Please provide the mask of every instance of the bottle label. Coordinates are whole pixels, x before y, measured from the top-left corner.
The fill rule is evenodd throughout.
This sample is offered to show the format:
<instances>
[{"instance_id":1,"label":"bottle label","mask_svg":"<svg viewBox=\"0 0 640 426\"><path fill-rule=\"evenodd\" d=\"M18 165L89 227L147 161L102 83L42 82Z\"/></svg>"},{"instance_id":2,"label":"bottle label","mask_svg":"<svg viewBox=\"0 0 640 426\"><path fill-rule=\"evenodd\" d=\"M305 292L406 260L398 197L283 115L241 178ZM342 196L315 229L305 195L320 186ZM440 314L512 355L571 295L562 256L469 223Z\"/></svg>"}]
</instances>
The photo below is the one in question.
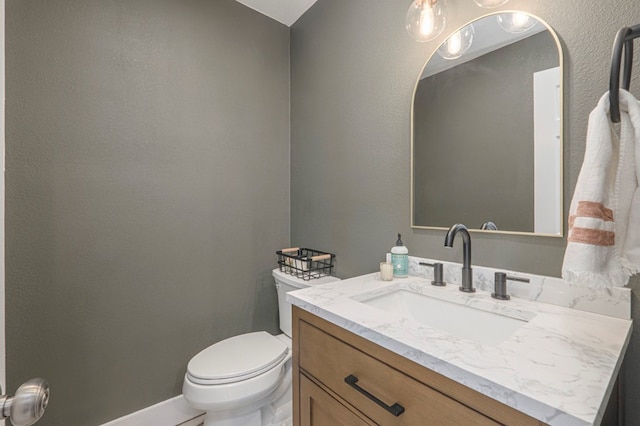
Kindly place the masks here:
<instances>
[{"instance_id":1,"label":"bottle label","mask_svg":"<svg viewBox=\"0 0 640 426\"><path fill-rule=\"evenodd\" d=\"M408 254L391 254L391 261L393 265L393 273L394 277L408 277Z\"/></svg>"}]
</instances>

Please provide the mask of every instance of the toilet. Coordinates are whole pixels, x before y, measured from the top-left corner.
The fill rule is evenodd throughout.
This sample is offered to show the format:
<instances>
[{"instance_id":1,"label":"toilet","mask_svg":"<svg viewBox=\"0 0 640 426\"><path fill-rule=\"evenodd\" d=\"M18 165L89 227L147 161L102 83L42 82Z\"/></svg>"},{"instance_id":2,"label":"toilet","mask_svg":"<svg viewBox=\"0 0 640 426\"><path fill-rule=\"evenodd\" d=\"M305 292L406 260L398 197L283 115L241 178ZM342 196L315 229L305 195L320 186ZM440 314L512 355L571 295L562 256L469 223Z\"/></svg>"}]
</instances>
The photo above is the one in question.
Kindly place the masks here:
<instances>
[{"instance_id":1,"label":"toilet","mask_svg":"<svg viewBox=\"0 0 640 426\"><path fill-rule=\"evenodd\" d=\"M276 283L281 334L275 336L263 331L248 333L231 337L216 343L203 350L193 357L188 364L183 384L183 396L190 406L206 412L204 426L279 426L292 424L291 321L291 304L286 301L286 292L335 281L339 278L327 276L305 281L274 268L272 273Z\"/></svg>"}]
</instances>

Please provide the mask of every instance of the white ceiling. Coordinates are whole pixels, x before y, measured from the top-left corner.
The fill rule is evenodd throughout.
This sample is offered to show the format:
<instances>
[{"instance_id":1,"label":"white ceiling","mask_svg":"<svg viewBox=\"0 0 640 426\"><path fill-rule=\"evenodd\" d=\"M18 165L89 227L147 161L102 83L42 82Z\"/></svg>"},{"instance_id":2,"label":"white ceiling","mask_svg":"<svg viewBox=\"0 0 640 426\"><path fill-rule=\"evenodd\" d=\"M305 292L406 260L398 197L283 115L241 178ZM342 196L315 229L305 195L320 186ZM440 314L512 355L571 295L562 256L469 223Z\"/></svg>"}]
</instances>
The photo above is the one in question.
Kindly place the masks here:
<instances>
[{"instance_id":1,"label":"white ceiling","mask_svg":"<svg viewBox=\"0 0 640 426\"><path fill-rule=\"evenodd\" d=\"M241 3L288 26L290 26L312 6L317 0L236 0Z\"/></svg>"}]
</instances>

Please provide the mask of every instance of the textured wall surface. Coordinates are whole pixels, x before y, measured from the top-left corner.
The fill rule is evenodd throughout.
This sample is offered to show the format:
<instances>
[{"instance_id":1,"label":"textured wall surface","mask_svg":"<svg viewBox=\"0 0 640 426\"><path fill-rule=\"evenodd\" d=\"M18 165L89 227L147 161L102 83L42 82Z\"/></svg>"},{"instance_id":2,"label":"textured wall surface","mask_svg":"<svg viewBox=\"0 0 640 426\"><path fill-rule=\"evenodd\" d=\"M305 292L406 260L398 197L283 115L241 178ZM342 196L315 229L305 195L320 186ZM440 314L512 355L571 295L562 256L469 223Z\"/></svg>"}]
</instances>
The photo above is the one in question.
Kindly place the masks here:
<instances>
[{"instance_id":1,"label":"textured wall surface","mask_svg":"<svg viewBox=\"0 0 640 426\"><path fill-rule=\"evenodd\" d=\"M418 43L409 39L404 29L404 19L410 1L374 2L363 0L320 0L291 29L292 144L292 243L316 247L337 253L338 275L346 277L373 271L394 242L396 232L402 232L405 243L413 255L456 261L462 259L462 244L458 241L453 249L443 248L444 232L410 229L410 107L416 80L426 60L439 44L458 27L487 13L469 0L448 0L448 28L436 43ZM611 48L615 34L621 27L640 23L640 2L633 0L606 0L600 1L512 0L501 8L525 10L539 16L556 30L564 49L565 65L564 193L566 212L582 162L588 115L608 87ZM485 235L473 234L473 263L554 276L560 275L565 245L564 238ZM625 367L628 425L640 423L640 334L634 332ZM631 284L634 289L634 318L640 319L637 296L640 282L635 276ZM638 71L632 89L639 96Z\"/></svg>"},{"instance_id":2,"label":"textured wall surface","mask_svg":"<svg viewBox=\"0 0 640 426\"><path fill-rule=\"evenodd\" d=\"M52 388L51 404L40 425L97 425L180 394L186 363L195 353L214 342L231 335L261 329L277 333L277 301L270 272L275 262L275 250L289 243L289 29L231 0L202 1L114 0L10 0L6 2L7 24L7 214L6 218L8 383L11 390L34 375L48 378Z\"/></svg>"},{"instance_id":3,"label":"textured wall surface","mask_svg":"<svg viewBox=\"0 0 640 426\"><path fill-rule=\"evenodd\" d=\"M276 300L270 276L274 249L289 243L289 41L291 35L291 243L338 253L338 274L344 277L373 271L400 231L412 254L448 260L461 260L461 244L445 250L442 231L413 231L409 226L410 105L418 73L438 43L414 43L404 32L404 17L410 1L321 0L288 31L285 27L231 1L7 0L7 174L6 261L8 389L35 375L49 378L54 394L42 425L98 424L179 394L186 363L194 353L216 340L256 328L276 332ZM640 22L640 3L635 1L511 0L506 6L536 14L556 29L565 52L565 207L569 202L583 158L587 115L607 88L610 49L617 29ZM562 238L473 235L474 263L559 276L565 244ZM640 333L634 333L625 365L628 424L640 424ZM486 13L468 0L449 0L450 21L442 40L457 27ZM640 320L640 279L631 280L634 291L633 317Z\"/></svg>"}]
</instances>

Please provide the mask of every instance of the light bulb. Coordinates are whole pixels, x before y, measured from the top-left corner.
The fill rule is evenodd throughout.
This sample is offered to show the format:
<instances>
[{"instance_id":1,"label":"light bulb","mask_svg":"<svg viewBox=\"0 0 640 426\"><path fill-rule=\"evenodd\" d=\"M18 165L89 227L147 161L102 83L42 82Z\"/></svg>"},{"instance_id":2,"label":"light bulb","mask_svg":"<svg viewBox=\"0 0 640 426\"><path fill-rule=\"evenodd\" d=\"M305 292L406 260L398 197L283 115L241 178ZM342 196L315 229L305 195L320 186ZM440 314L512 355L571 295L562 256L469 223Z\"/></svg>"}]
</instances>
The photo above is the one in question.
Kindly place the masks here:
<instances>
[{"instance_id":1,"label":"light bulb","mask_svg":"<svg viewBox=\"0 0 640 426\"><path fill-rule=\"evenodd\" d=\"M501 28L507 32L512 33L521 33L529 30L536 25L537 20L531 18L531 16L521 12L515 12L511 13L506 13L497 15L497 21Z\"/></svg>"},{"instance_id":2,"label":"light bulb","mask_svg":"<svg viewBox=\"0 0 640 426\"><path fill-rule=\"evenodd\" d=\"M471 23L453 34L438 48L438 53L442 58L450 60L456 59L460 57L469 50L472 44L475 33L475 29Z\"/></svg>"},{"instance_id":3,"label":"light bulb","mask_svg":"<svg viewBox=\"0 0 640 426\"><path fill-rule=\"evenodd\" d=\"M514 25L520 28L525 27L529 21L529 16L523 13L512 13L512 18Z\"/></svg>"},{"instance_id":4,"label":"light bulb","mask_svg":"<svg viewBox=\"0 0 640 426\"><path fill-rule=\"evenodd\" d=\"M443 32L445 25L445 18L444 11L445 7L444 0L415 0L410 6L406 16L406 30L416 41L423 42L429 41L435 39Z\"/></svg>"},{"instance_id":5,"label":"light bulb","mask_svg":"<svg viewBox=\"0 0 640 426\"><path fill-rule=\"evenodd\" d=\"M455 33L447 40L446 44L448 53L455 55L456 55L460 52L462 45L462 36L459 31Z\"/></svg>"},{"instance_id":6,"label":"light bulb","mask_svg":"<svg viewBox=\"0 0 640 426\"><path fill-rule=\"evenodd\" d=\"M422 37L427 37L433 33L435 24L435 18L433 8L429 7L425 7L421 10L420 17L420 33Z\"/></svg>"},{"instance_id":7,"label":"light bulb","mask_svg":"<svg viewBox=\"0 0 640 426\"><path fill-rule=\"evenodd\" d=\"M493 8L501 6L508 2L510 0L474 0L475 3L479 6L485 8Z\"/></svg>"}]
</instances>

